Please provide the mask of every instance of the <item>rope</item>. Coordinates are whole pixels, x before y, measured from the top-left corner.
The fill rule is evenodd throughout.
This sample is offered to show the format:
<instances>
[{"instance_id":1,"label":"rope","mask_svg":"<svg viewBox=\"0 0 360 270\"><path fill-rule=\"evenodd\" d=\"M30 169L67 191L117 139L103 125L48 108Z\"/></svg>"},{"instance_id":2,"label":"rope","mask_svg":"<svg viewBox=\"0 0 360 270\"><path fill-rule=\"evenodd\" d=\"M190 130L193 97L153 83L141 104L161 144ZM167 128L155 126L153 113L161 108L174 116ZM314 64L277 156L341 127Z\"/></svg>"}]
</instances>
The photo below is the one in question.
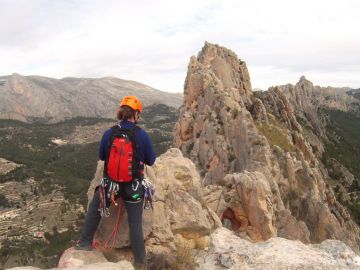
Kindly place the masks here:
<instances>
[{"instance_id":1,"label":"rope","mask_svg":"<svg viewBox=\"0 0 360 270\"><path fill-rule=\"evenodd\" d=\"M116 222L113 230L111 234L106 241L105 240L104 247L105 249L109 249L114 248L118 235L120 222L121 218L121 210L123 203L121 202L123 202L120 198L118 205Z\"/></svg>"}]
</instances>

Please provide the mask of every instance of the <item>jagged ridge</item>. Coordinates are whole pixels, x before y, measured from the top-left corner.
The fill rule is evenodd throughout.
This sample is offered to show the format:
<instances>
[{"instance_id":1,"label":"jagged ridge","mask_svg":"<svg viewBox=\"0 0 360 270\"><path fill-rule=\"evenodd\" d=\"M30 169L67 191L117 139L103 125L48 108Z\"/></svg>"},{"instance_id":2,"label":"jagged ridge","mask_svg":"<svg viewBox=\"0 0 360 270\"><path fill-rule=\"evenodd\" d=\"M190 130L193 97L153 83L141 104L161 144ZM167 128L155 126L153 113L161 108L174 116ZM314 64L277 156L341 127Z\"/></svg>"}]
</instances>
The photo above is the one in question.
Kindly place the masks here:
<instances>
[{"instance_id":1,"label":"jagged ridge","mask_svg":"<svg viewBox=\"0 0 360 270\"><path fill-rule=\"evenodd\" d=\"M311 83L302 78L296 86L276 87L259 95L252 92L249 77L245 63L237 58L234 53L223 47L206 43L197 58L191 57L184 92L184 101L177 126L175 143L183 153L194 161L202 173L204 186L212 190L219 190L223 197L218 198L218 205L223 206L218 213L223 221L230 220L229 226L234 230L254 240L266 239L276 236L281 236L290 239L299 239L305 243L322 241L329 238L341 239L351 246L354 250L359 251L359 228L351 219L347 211L336 199L332 189L326 182L327 173L304 135L303 129L294 112L299 109L311 119L312 113L310 103L324 100L318 88L314 88ZM356 100L348 95L340 109L356 108ZM331 96L339 97L338 91L328 88L327 95L331 97L326 104L333 107Z\"/></svg>"}]
</instances>

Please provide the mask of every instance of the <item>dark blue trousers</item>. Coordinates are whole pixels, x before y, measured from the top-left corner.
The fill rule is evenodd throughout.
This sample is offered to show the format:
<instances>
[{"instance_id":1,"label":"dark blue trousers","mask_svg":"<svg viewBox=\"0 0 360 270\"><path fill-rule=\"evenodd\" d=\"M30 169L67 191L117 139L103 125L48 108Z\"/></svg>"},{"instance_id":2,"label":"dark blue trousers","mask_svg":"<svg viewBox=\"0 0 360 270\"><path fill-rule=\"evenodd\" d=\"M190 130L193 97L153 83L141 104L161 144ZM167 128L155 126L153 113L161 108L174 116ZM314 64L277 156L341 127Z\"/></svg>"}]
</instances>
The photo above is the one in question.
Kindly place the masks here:
<instances>
[{"instance_id":1,"label":"dark blue trousers","mask_svg":"<svg viewBox=\"0 0 360 270\"><path fill-rule=\"evenodd\" d=\"M130 234L130 238L132 250L134 256L135 266L142 266L146 265L146 256L142 225L143 200L135 202L125 201L124 202L128 217L128 221ZM91 246L93 241L94 236L100 221L101 217L99 210L100 200L99 189L97 188L94 194L93 199L90 204L85 218L85 223L82 229L79 245L84 246Z\"/></svg>"}]
</instances>

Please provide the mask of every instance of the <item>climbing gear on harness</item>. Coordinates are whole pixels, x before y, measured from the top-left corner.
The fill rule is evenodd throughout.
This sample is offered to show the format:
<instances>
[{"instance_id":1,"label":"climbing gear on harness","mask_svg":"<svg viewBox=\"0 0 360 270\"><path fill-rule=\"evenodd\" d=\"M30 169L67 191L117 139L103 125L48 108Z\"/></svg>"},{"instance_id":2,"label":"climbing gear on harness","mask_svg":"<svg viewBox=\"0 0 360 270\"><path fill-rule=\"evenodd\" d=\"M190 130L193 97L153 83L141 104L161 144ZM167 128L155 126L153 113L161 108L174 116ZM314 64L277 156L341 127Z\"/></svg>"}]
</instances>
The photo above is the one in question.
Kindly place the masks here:
<instances>
[{"instance_id":1,"label":"climbing gear on harness","mask_svg":"<svg viewBox=\"0 0 360 270\"><path fill-rule=\"evenodd\" d=\"M142 104L140 100L135 96L126 96L121 100L120 105L121 106L128 106L134 110L139 110L140 114L142 111Z\"/></svg>"},{"instance_id":2,"label":"climbing gear on harness","mask_svg":"<svg viewBox=\"0 0 360 270\"><path fill-rule=\"evenodd\" d=\"M110 209L111 203L115 207L117 207L117 213L116 222L114 228L112 232L108 238L104 243L104 248L113 248L115 245L119 230L120 219L121 215L122 204L122 200L119 200L119 203L116 201L120 194L121 188L120 183L114 182L107 178L103 178L99 186L98 185L99 191L100 201L99 210L102 217L110 217Z\"/></svg>"},{"instance_id":3,"label":"climbing gear on harness","mask_svg":"<svg viewBox=\"0 0 360 270\"><path fill-rule=\"evenodd\" d=\"M134 182L128 183L126 183L122 184L123 189L120 194L122 198L126 201L135 202L135 201L139 201L143 198L144 194L144 188L142 184L142 179L136 179L132 181Z\"/></svg>"},{"instance_id":4,"label":"climbing gear on harness","mask_svg":"<svg viewBox=\"0 0 360 270\"><path fill-rule=\"evenodd\" d=\"M151 208L153 211L153 196L155 193L155 189L150 180L146 177L145 177L142 182L143 188L144 186L144 209L148 210L149 209Z\"/></svg>"},{"instance_id":5,"label":"climbing gear on harness","mask_svg":"<svg viewBox=\"0 0 360 270\"><path fill-rule=\"evenodd\" d=\"M110 216L110 212L109 208L111 203L115 206L119 205L118 204L115 199L119 196L120 192L120 184L112 181L111 180L107 178L103 178L100 183L98 187L99 189L100 203L99 207L100 215L105 217L109 217Z\"/></svg>"},{"instance_id":6,"label":"climbing gear on harness","mask_svg":"<svg viewBox=\"0 0 360 270\"><path fill-rule=\"evenodd\" d=\"M112 134L110 138L108 147L109 151L105 159L104 172L104 177L109 178L116 182L130 182L137 178L137 179L141 179L143 174L143 162L139 161L137 157L137 153L136 132L141 129L137 126L131 129L123 129L120 125L116 125L111 128Z\"/></svg>"}]
</instances>

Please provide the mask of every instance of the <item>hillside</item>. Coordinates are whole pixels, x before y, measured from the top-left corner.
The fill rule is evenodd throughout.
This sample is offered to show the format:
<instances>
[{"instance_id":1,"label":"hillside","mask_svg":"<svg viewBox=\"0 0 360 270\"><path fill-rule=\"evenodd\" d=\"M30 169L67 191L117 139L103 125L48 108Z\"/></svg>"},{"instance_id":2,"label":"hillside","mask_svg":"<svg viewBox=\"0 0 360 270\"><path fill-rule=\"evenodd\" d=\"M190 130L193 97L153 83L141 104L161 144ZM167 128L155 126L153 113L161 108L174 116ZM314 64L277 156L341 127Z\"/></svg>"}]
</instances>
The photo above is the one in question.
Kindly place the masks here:
<instances>
[{"instance_id":1,"label":"hillside","mask_svg":"<svg viewBox=\"0 0 360 270\"><path fill-rule=\"evenodd\" d=\"M301 131L316 158L320 161L319 166L324 165L323 173L325 181L332 187L339 202L346 207L354 220L360 225L360 194L359 155L360 147L358 138L360 138L360 101L356 97L357 90L349 90L345 88L319 87L302 77L297 84L293 85L290 84L269 89L268 92L261 93L257 93L258 98L263 98L266 108L274 113L278 117L285 118L279 114L279 110L271 99L275 96L280 97L284 95L289 104L286 105L301 126Z\"/></svg>"},{"instance_id":2,"label":"hillside","mask_svg":"<svg viewBox=\"0 0 360 270\"><path fill-rule=\"evenodd\" d=\"M137 82L124 80L113 77L108 77L96 79L86 78L72 78L56 79L38 76L23 76L19 74L11 74L13 75L0 77L0 119L8 119L19 120L25 122L39 121L52 123L76 117L113 118L119 102L120 98L125 95L137 95L143 102L145 107L154 104L164 104L175 108L179 107L182 101L182 95L163 92Z\"/></svg>"}]
</instances>

